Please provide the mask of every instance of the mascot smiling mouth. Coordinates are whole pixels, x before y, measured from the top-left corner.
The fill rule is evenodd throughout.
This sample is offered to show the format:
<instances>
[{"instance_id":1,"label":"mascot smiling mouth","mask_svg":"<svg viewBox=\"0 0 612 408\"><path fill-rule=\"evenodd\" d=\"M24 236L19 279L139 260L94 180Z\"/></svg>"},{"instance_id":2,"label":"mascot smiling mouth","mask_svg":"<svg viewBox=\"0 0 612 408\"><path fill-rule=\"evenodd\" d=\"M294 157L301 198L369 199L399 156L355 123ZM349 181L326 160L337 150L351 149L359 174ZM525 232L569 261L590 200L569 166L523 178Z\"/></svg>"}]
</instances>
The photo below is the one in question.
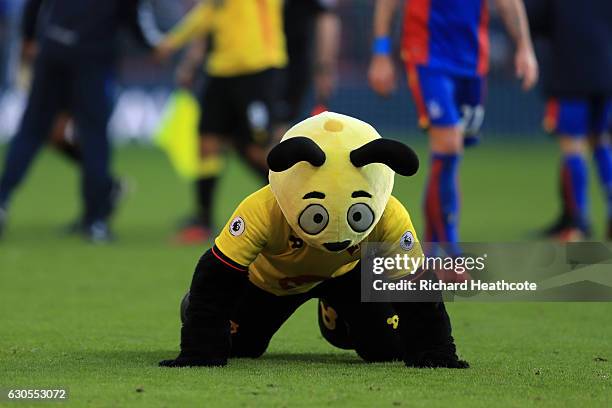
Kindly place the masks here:
<instances>
[{"instance_id":1,"label":"mascot smiling mouth","mask_svg":"<svg viewBox=\"0 0 612 408\"><path fill-rule=\"evenodd\" d=\"M346 241L324 243L323 246L328 250L334 252L338 252L342 251L347 248L348 248L351 242L350 240L344 240Z\"/></svg>"}]
</instances>

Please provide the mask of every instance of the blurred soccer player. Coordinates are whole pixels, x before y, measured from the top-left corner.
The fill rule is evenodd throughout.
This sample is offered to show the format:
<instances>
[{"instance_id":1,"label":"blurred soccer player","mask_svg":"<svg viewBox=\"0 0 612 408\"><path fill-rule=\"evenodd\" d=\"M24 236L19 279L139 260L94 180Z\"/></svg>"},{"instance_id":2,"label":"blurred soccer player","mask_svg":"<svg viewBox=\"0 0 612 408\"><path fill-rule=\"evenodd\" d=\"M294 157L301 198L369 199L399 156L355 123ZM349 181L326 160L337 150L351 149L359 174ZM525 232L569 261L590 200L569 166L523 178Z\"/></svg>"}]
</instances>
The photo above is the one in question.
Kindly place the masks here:
<instances>
[{"instance_id":1,"label":"blurred soccer player","mask_svg":"<svg viewBox=\"0 0 612 408\"><path fill-rule=\"evenodd\" d=\"M22 16L21 33L22 37L21 52L22 69L30 73L39 49L37 42L36 34L40 11L42 4L42 0L32 0L27 2L24 8ZM68 103L68 98L63 98L65 106L61 107L59 112L52 125L49 137L51 144L61 153L72 161L80 161L81 157L81 153L73 142L74 128L71 122L70 114L65 111L69 108ZM30 87L31 83L24 85Z\"/></svg>"},{"instance_id":2,"label":"blurred soccer player","mask_svg":"<svg viewBox=\"0 0 612 408\"><path fill-rule=\"evenodd\" d=\"M119 27L125 24L132 28L142 41L146 41L138 23L138 0L111 0L102 2L93 0L30 0L26 6L36 9L27 15L38 16L41 23L37 25L38 54L35 62L33 80L25 112L16 135L11 142L4 165L4 171L0 180L0 213L4 214L0 221L6 220L6 211L13 192L22 180L41 145L46 142L58 114L68 106L79 134L82 154L82 188L85 213L86 237L95 242L104 242L112 239L107 221L112 209L111 201L112 181L109 170L110 150L106 129L112 107L112 89L116 56L116 35Z\"/></svg>"},{"instance_id":3,"label":"blurred soccer player","mask_svg":"<svg viewBox=\"0 0 612 408\"><path fill-rule=\"evenodd\" d=\"M526 5L534 33L546 39L550 49L550 60L544 71L544 91L548 99L544 121L545 130L557 134L562 154L560 188L562 199L562 214L559 219L546 233L563 241L572 241L584 239L590 235L588 200L588 170L586 156L590 146L607 205L607 239L612 241L612 152L607 132L612 116L612 2L597 0L585 0L578 2L570 0L527 0Z\"/></svg>"},{"instance_id":4,"label":"blurred soccer player","mask_svg":"<svg viewBox=\"0 0 612 408\"><path fill-rule=\"evenodd\" d=\"M430 169L425 198L426 241L445 243L444 248L451 255L457 255L462 250L458 247L459 193L458 181L459 165L464 146L475 143L484 117L483 103L488 62L489 45L488 30L489 12L486 0L406 0L405 5L401 51L408 75L409 84L417 110L420 127L428 130L431 153ZM391 23L399 0L378 0L375 8L373 54L369 71L370 86L382 96L389 95L395 88L395 70L391 56L392 42L390 36ZM537 82L538 70L522 0L496 0L495 4L516 46L514 60L516 76L521 79L524 91L530 89Z\"/></svg>"},{"instance_id":5,"label":"blurred soccer player","mask_svg":"<svg viewBox=\"0 0 612 408\"><path fill-rule=\"evenodd\" d=\"M53 149L68 161L78 167L82 166L82 154L75 128L73 119L69 111L69 101L67 97L63 100L66 105L62 107L51 128L49 142ZM22 77L29 78L29 74L38 52L38 46L36 40L36 29L41 3L40 1L32 1L27 3L23 13L21 29L22 39L22 59L22 71L28 73ZM121 179L113 178L111 193L111 210L115 209L126 191L126 183ZM82 215L76 220L68 225L63 232L74 233L86 232L86 223ZM27 80L25 86L29 89L30 84Z\"/></svg>"},{"instance_id":6,"label":"blurred soccer player","mask_svg":"<svg viewBox=\"0 0 612 408\"><path fill-rule=\"evenodd\" d=\"M334 11L336 0L288 0L284 5L283 22L288 59L288 63L282 74L282 89L278 105L278 129L274 132L281 135L293 123L299 119L305 98L314 82L315 104L312 109L312 113L319 113L327 109L327 105L335 86L337 61L338 57L341 22ZM193 41L176 69L176 80L178 85L187 89L192 89L198 81L199 69L205 58L207 41L203 40Z\"/></svg>"},{"instance_id":7,"label":"blurred soccer player","mask_svg":"<svg viewBox=\"0 0 612 408\"><path fill-rule=\"evenodd\" d=\"M314 81L315 103L312 113L316 114L326 110L330 98L335 86L336 70L340 38L340 21L334 10L337 0L289 0L285 2L284 17L284 27L289 61L284 73L284 90L281 95L279 111L280 121L286 126L279 126L279 133L283 133L286 127L298 120L302 109L305 97Z\"/></svg>"},{"instance_id":8,"label":"blurred soccer player","mask_svg":"<svg viewBox=\"0 0 612 408\"><path fill-rule=\"evenodd\" d=\"M200 174L196 184L197 206L197 217L180 231L178 241L184 243L199 243L208 240L212 223L212 207L213 195L223 164L221 151L227 141L232 141L237 150L262 177L267 177L266 150L271 138L271 131L276 117L275 104L278 100L279 78L279 69L286 65L287 59L282 22L282 0L228 0L221 2L206 0L199 3L160 44L157 49L158 56L163 60L191 40L210 36L212 47L208 53L206 66L207 78L201 94L202 115L200 120L201 148L201 163Z\"/></svg>"},{"instance_id":9,"label":"blurred soccer player","mask_svg":"<svg viewBox=\"0 0 612 408\"><path fill-rule=\"evenodd\" d=\"M74 121L69 112L62 112L57 117L52 128L49 138L49 142L51 147L68 162L79 168L83 165L83 157L78 135L75 130ZM129 186L126 180L120 177L112 176L112 182L110 196L111 214L114 214L120 202L128 192ZM61 233L70 234L88 233L88 225L84 212L61 229Z\"/></svg>"}]
</instances>

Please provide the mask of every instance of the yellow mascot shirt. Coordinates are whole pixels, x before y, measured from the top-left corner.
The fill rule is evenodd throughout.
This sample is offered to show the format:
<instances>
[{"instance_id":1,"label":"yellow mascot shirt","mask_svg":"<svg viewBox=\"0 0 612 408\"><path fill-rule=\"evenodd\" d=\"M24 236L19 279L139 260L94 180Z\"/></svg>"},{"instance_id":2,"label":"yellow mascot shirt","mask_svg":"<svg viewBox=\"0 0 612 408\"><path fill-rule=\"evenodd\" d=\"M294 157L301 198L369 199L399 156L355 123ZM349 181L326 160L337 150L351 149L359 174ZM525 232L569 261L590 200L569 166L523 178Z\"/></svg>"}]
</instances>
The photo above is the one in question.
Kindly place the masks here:
<instances>
[{"instance_id":1,"label":"yellow mascot shirt","mask_svg":"<svg viewBox=\"0 0 612 408\"><path fill-rule=\"evenodd\" d=\"M306 244L292 231L283 214L269 185L268 185L249 196L240 204L223 230L215 241L217 248L226 256L236 263L248 269L250 281L263 290L278 295L289 295L307 292L321 282L330 278L339 276L352 270L361 258L360 244L338 253L334 253L315 248ZM411 233L416 244L406 253L411 257L422 257L422 251L409 215L404 206L392 195L380 220L366 240L370 242L383 242L397 245L407 232Z\"/></svg>"},{"instance_id":2,"label":"yellow mascot shirt","mask_svg":"<svg viewBox=\"0 0 612 408\"><path fill-rule=\"evenodd\" d=\"M166 39L175 47L179 48L191 40L212 35L212 47L207 62L207 72L213 76L225 77L250 74L272 68L283 68L287 62L282 14L283 0L201 0L170 33Z\"/></svg>"}]
</instances>

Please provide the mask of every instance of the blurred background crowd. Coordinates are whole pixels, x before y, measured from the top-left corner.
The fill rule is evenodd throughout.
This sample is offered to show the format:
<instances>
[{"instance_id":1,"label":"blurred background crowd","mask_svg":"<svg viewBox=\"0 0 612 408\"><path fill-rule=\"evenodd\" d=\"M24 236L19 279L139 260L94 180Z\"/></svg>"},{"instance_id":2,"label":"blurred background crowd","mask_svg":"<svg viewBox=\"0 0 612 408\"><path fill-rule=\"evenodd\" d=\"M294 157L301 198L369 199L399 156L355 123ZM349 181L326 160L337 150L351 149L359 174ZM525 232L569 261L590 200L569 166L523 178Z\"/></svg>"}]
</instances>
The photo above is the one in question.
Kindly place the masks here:
<instances>
[{"instance_id":1,"label":"blurred background crowd","mask_svg":"<svg viewBox=\"0 0 612 408\"><path fill-rule=\"evenodd\" d=\"M332 109L341 112L348 112L371 123L376 127L391 132L414 132L416 115L409 92L395 92L388 101L376 97L365 81L370 55L371 31L374 2L367 0L339 0L336 9L342 23L342 31L337 88L329 104ZM109 130L113 140L148 142L157 126L166 101L174 86L174 64L156 64L148 53L144 50L126 33L122 38L122 56L116 102ZM523 93L516 84L512 67L513 47L493 4L491 4L490 37L490 59L491 69L488 80L487 115L483 128L487 137L530 137L541 130L543 104L537 92ZM20 17L26 0L0 0L0 141L6 141L16 130L26 97L24 74L20 66ZM148 0L159 28L164 31L173 26L194 4L196 0ZM398 89L406 90L405 76L401 74ZM312 105L312 98L304 104L304 118ZM395 30L399 36L401 19L395 18ZM395 52L399 53L399 41L395 41Z\"/></svg>"}]
</instances>

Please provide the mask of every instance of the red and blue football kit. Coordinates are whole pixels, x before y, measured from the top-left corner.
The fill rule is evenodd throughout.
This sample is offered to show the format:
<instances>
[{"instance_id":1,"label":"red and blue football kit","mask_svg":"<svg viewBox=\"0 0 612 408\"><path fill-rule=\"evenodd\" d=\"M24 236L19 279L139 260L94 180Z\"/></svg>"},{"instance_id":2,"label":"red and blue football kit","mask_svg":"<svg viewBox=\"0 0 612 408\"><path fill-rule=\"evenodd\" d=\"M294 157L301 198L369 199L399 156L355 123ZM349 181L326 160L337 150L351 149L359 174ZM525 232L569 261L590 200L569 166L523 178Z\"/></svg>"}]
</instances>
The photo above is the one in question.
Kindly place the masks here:
<instances>
[{"instance_id":1,"label":"red and blue football kit","mask_svg":"<svg viewBox=\"0 0 612 408\"><path fill-rule=\"evenodd\" d=\"M402 57L406 64L409 83L417 109L420 127L426 129L431 126L444 127L461 126L464 134L464 145L475 144L484 116L483 103L489 51L487 0L406 0L405 5L402 44ZM441 242L448 255L458 255L462 252L458 245L459 194L458 177L460 155L456 153L450 154L432 153L431 161L425 200L426 240L430 242Z\"/></svg>"},{"instance_id":2,"label":"red and blue football kit","mask_svg":"<svg viewBox=\"0 0 612 408\"><path fill-rule=\"evenodd\" d=\"M545 130L551 133L559 134L576 138L582 138L588 135L600 135L606 132L612 121L612 97L608 97L604 95L595 95L587 97L564 97L562 98L552 97L548 99L543 123Z\"/></svg>"},{"instance_id":3,"label":"red and blue football kit","mask_svg":"<svg viewBox=\"0 0 612 408\"><path fill-rule=\"evenodd\" d=\"M468 135L478 133L484 114L482 106L485 85L483 77L487 74L489 47L488 28L489 14L486 0L406 0L405 4L402 45L402 57L406 63L410 85L418 111L420 127L426 128L430 125L443 126L451 126L463 124Z\"/></svg>"},{"instance_id":4,"label":"red and blue football kit","mask_svg":"<svg viewBox=\"0 0 612 408\"><path fill-rule=\"evenodd\" d=\"M543 45L547 46L543 77L543 91L548 99L544 120L544 126L546 130L566 138L572 138L583 143L588 136L591 141L592 157L606 201L607 211L607 239L612 240L612 150L605 136L612 126L612 9L612 2L599 0L524 0L532 34L544 40ZM590 234L589 217L589 164L585 154L574 152L564 152L562 156L560 180L563 213L558 222L549 232L561 232L561 238L572 237L572 230L578 228L587 238Z\"/></svg>"}]
</instances>

